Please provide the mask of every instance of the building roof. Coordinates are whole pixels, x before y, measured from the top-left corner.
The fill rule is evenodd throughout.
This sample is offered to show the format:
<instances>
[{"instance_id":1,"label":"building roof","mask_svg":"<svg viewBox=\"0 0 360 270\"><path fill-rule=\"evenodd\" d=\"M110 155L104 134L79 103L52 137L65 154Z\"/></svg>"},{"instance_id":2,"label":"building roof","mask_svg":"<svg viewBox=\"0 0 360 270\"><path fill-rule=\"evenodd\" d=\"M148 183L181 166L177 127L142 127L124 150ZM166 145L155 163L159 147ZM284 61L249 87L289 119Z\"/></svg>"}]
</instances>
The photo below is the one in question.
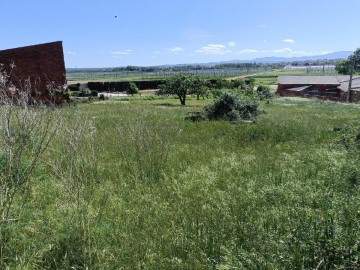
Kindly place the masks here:
<instances>
[{"instance_id":1,"label":"building roof","mask_svg":"<svg viewBox=\"0 0 360 270\"><path fill-rule=\"evenodd\" d=\"M348 75L345 75L341 76L279 76L278 79L278 84L300 85L329 85L340 86L341 82L348 80L349 80L349 76Z\"/></svg>"},{"instance_id":2,"label":"building roof","mask_svg":"<svg viewBox=\"0 0 360 270\"><path fill-rule=\"evenodd\" d=\"M356 90L360 89L360 77L358 76L357 76L353 78L351 86L351 89L358 89ZM338 88L343 91L348 91L349 83L349 79L346 80L341 82L341 84Z\"/></svg>"}]
</instances>

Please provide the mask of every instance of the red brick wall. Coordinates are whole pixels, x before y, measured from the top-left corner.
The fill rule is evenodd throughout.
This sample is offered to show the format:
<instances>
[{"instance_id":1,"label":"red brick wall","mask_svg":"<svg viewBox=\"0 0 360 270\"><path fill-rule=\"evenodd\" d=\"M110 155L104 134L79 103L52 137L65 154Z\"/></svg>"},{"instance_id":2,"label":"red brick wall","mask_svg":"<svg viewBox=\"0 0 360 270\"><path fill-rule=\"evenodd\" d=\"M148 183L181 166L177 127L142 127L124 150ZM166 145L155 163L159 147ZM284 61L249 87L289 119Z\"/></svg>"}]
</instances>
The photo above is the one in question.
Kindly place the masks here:
<instances>
[{"instance_id":1,"label":"red brick wall","mask_svg":"<svg viewBox=\"0 0 360 270\"><path fill-rule=\"evenodd\" d=\"M5 50L0 51L0 64L4 64L5 69L9 72L11 71L11 81L19 88L23 87L24 80L30 79L33 92L35 89L43 98L48 95L48 90L47 86L51 84L57 87L63 86L66 82L65 67L63 50L61 41L54 42ZM10 66L13 62L15 66L12 70Z\"/></svg>"},{"instance_id":2,"label":"red brick wall","mask_svg":"<svg viewBox=\"0 0 360 270\"><path fill-rule=\"evenodd\" d=\"M315 89L320 91L319 95L324 99L339 101L345 101L346 99L346 92L338 91L340 92L336 95L332 96L324 96L325 94L326 89L331 89L336 87L333 85L315 85L310 88L310 90L311 90ZM281 96L297 96L310 97L314 97L316 96L312 96L300 91L287 91L287 89L289 89L302 86L307 86L305 85L292 85L278 84L277 93Z\"/></svg>"}]
</instances>

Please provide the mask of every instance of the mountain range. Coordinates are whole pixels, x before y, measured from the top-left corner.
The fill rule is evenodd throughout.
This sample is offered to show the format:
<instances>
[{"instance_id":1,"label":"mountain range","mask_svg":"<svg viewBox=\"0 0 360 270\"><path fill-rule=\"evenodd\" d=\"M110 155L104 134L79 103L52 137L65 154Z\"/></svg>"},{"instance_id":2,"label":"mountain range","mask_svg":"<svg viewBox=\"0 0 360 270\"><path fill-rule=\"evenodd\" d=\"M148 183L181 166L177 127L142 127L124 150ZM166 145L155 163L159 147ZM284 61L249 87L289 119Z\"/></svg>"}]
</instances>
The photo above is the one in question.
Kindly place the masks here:
<instances>
[{"instance_id":1,"label":"mountain range","mask_svg":"<svg viewBox=\"0 0 360 270\"><path fill-rule=\"evenodd\" d=\"M319 55L308 56L296 57L269 57L257 58L250 60L233 60L217 62L212 62L204 64L198 64L201 65L211 66L214 65L232 63L270 63L268 64L274 63L278 63L301 62L307 61L328 60L335 60L346 59L353 52L349 51L341 51L339 52L335 52L327 54Z\"/></svg>"}]
</instances>

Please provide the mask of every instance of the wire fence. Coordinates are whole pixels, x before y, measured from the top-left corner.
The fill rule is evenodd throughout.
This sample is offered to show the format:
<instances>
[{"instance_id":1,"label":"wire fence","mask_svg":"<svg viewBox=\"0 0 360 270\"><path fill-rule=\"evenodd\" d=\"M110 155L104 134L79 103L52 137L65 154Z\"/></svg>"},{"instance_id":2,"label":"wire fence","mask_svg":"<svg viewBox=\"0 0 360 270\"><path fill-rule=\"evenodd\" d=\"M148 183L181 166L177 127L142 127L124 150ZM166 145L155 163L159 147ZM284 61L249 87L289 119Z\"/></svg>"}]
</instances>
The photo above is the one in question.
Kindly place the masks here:
<instances>
[{"instance_id":1,"label":"wire fence","mask_svg":"<svg viewBox=\"0 0 360 270\"><path fill-rule=\"evenodd\" d=\"M263 72L271 70L271 68L267 68L238 68L216 69L205 69L183 70L159 70L151 72L137 71L124 71L102 70L90 70L86 69L82 70L67 70L66 74L67 78L104 78L109 77L128 78L132 77L147 78L162 78L179 74L181 72L188 74L191 73L195 75L205 76L212 77L222 77L241 76L249 74L256 72Z\"/></svg>"},{"instance_id":2,"label":"wire fence","mask_svg":"<svg viewBox=\"0 0 360 270\"><path fill-rule=\"evenodd\" d=\"M128 79L132 78L147 79L158 79L179 74L181 72L188 74L191 73L195 75L210 77L231 77L251 75L251 74L265 72L274 71L274 68L269 66L261 66L257 67L228 68L210 68L179 70L161 69L149 72L138 70L133 71L108 69L69 69L65 72L68 79L83 79L106 78ZM286 71L300 71L308 73L336 73L335 66L328 65L316 66L292 66L288 65L279 69Z\"/></svg>"}]
</instances>

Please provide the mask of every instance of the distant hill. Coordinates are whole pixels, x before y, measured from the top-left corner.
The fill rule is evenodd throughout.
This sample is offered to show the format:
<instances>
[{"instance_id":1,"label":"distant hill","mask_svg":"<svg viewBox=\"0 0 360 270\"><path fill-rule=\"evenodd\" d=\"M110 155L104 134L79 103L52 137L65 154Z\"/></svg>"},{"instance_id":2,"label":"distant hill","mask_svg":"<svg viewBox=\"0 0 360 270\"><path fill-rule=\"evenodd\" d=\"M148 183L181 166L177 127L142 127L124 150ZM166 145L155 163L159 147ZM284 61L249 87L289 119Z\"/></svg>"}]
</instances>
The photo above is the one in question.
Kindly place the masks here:
<instances>
[{"instance_id":1,"label":"distant hill","mask_svg":"<svg viewBox=\"0 0 360 270\"><path fill-rule=\"evenodd\" d=\"M340 51L342 52L337 52L321 55L308 56L296 57L287 58L281 57L270 57L258 58L254 59L254 62L271 63L285 62L304 61L328 60L345 59L353 52L350 51Z\"/></svg>"},{"instance_id":2,"label":"distant hill","mask_svg":"<svg viewBox=\"0 0 360 270\"><path fill-rule=\"evenodd\" d=\"M280 63L303 62L307 61L328 60L335 60L346 59L353 52L349 51L341 51L327 54L319 55L308 56L296 57L269 57L257 58L250 60L234 60L214 62L202 63L173 64L165 65L159 65L153 67L160 68L167 68L187 66L197 66L212 67L216 65L225 64L248 63L261 63L265 64ZM78 70L87 71L98 70L102 70L113 69L109 67L107 68L67 68L67 71L73 71Z\"/></svg>"},{"instance_id":3,"label":"distant hill","mask_svg":"<svg viewBox=\"0 0 360 270\"><path fill-rule=\"evenodd\" d=\"M213 62L197 64L189 64L191 65L212 66L222 64L243 63L270 63L268 64L275 63L286 63L300 61L298 62L307 61L325 60L329 60L346 59L353 52L349 51L342 51L340 52L336 52L327 54L310 56L294 57L269 57L257 58L250 60L231 60L227 61Z\"/></svg>"}]
</instances>

